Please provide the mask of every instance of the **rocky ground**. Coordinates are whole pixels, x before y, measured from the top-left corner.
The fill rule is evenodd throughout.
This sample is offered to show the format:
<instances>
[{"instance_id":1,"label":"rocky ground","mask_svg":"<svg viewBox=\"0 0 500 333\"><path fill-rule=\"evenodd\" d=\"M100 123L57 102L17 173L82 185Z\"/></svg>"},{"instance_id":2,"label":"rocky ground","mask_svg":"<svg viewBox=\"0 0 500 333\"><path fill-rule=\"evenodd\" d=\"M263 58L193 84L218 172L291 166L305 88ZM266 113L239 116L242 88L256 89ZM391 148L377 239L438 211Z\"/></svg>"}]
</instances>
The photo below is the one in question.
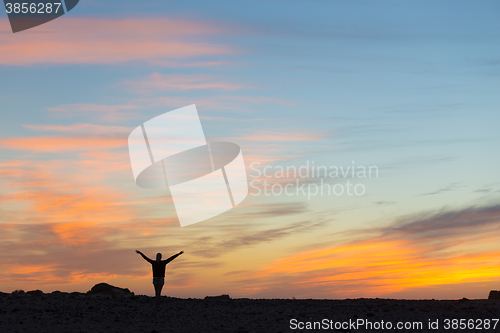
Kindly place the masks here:
<instances>
[{"instance_id":1,"label":"rocky ground","mask_svg":"<svg viewBox=\"0 0 500 333\"><path fill-rule=\"evenodd\" d=\"M154 298L145 296L120 296L101 294L62 293L58 292L47 294L39 292L9 294L0 293L0 332L69 332L73 333L86 332L148 332L284 332L371 332L392 331L385 328L375 329L377 324L390 322L395 325L399 322L422 322L422 328L402 329L391 329L395 332L500 332L500 322L495 328L485 329L485 321L481 322L482 329L477 328L482 319L500 318L500 300L400 300L374 299L322 300L225 299L221 298L203 299L183 299L162 297L162 309L155 311L154 306ZM474 329L445 329L445 319L474 319ZM367 330L365 326L335 327L335 322L347 324L361 321L369 321L374 325L372 330ZM316 321L324 323L325 318L333 330L307 329L307 322L312 323ZM438 329L428 329L428 321L438 321ZM295 324L291 324L291 319L296 319Z\"/></svg>"}]
</instances>

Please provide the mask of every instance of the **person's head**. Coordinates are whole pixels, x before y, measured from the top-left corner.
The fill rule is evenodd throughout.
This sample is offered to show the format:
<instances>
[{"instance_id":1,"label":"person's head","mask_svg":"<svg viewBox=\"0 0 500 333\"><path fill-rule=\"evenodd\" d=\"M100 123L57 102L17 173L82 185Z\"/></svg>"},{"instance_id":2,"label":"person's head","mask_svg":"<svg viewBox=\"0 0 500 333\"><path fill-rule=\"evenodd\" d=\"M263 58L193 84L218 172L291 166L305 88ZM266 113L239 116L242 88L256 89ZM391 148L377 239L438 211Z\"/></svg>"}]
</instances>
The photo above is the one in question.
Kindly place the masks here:
<instances>
[{"instance_id":1,"label":"person's head","mask_svg":"<svg viewBox=\"0 0 500 333\"><path fill-rule=\"evenodd\" d=\"M156 261L161 261L162 255L161 253L157 253L156 257Z\"/></svg>"}]
</instances>

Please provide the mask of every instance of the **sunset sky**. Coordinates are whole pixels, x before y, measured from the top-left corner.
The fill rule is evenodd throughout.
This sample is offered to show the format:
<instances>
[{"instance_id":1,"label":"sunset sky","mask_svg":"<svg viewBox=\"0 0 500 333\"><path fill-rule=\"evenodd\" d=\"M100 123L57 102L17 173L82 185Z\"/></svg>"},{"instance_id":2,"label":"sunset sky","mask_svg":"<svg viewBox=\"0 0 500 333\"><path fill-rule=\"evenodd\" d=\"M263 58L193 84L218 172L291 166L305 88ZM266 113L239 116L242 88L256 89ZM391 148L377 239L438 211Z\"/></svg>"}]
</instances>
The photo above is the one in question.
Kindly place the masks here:
<instances>
[{"instance_id":1,"label":"sunset sky","mask_svg":"<svg viewBox=\"0 0 500 333\"><path fill-rule=\"evenodd\" d=\"M186 297L227 294L233 297L272 298L486 298L491 289L500 289L500 24L500 1L330 1L310 0L180 1L82 0L70 13L43 25L13 35L5 11L0 16L0 290L86 291L101 281L153 296L150 265L134 252L137 248L153 259L158 251L166 257L183 250L184 254L168 265L164 295ZM210 219L181 229L169 191L142 189L134 183L126 139L134 128L157 115L195 103L207 140L236 142L243 151L250 188L249 196L236 208ZM301 184L313 191L322 185L347 189L347 182L363 190L362 195L331 195L296 191ZM338 177L324 177L310 172L319 167L338 171ZM278 172L285 169L309 170L307 176ZM356 172L370 167L378 172L363 177ZM269 191L274 184L275 189L288 187L292 195Z\"/></svg>"}]
</instances>

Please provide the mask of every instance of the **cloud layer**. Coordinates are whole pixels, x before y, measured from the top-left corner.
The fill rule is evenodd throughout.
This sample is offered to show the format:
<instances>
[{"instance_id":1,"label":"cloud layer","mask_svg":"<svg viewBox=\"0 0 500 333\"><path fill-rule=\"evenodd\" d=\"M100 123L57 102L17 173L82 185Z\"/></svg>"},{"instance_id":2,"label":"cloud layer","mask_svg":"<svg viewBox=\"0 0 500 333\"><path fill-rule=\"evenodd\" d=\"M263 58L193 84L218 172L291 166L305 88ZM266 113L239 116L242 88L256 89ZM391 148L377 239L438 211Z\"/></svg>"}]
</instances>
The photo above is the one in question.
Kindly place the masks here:
<instances>
[{"instance_id":1,"label":"cloud layer","mask_svg":"<svg viewBox=\"0 0 500 333\"><path fill-rule=\"evenodd\" d=\"M228 47L205 41L209 35L224 32L221 28L202 22L152 18L142 19L113 19L75 18L71 17L55 20L44 25L45 33L32 34L28 31L15 34L0 34L0 64L7 65L27 65L44 63L53 64L110 64L115 65L135 61L157 64L172 65L173 61L200 56L220 55L235 52ZM8 21L4 18L0 23L7 31Z\"/></svg>"},{"instance_id":2,"label":"cloud layer","mask_svg":"<svg viewBox=\"0 0 500 333\"><path fill-rule=\"evenodd\" d=\"M426 288L442 285L457 285L457 289L463 283L496 281L500 279L498 268L500 252L497 246L500 227L500 205L483 207L472 207L461 210L444 212L398 221L388 226L374 229L351 231L356 240L346 244L306 251L274 261L254 274L242 273L238 285L255 287L252 293L257 296L268 293L285 293L292 289L295 296L309 296L330 298L349 297L387 297L391 294L411 289Z\"/></svg>"}]
</instances>

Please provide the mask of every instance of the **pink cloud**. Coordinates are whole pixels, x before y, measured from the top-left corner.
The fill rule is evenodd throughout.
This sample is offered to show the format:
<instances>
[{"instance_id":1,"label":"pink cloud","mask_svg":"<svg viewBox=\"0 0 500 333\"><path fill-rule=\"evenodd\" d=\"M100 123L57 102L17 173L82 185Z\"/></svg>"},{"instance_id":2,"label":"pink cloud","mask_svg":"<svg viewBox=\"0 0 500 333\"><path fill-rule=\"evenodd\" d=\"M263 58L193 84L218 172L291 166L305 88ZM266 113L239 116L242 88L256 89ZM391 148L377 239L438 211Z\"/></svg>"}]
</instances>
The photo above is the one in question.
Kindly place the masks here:
<instances>
[{"instance_id":1,"label":"pink cloud","mask_svg":"<svg viewBox=\"0 0 500 333\"><path fill-rule=\"evenodd\" d=\"M145 78L135 81L129 80L123 83L136 93L147 93L156 91L171 90L192 90L211 89L234 90L242 88L242 86L238 84L222 82L217 81L217 79L204 75L166 75L158 73L153 73Z\"/></svg>"},{"instance_id":2,"label":"pink cloud","mask_svg":"<svg viewBox=\"0 0 500 333\"><path fill-rule=\"evenodd\" d=\"M243 65L241 64L235 63L228 61L206 61L204 62L197 62L189 63L178 65L178 67L209 67L227 65Z\"/></svg>"},{"instance_id":3,"label":"pink cloud","mask_svg":"<svg viewBox=\"0 0 500 333\"><path fill-rule=\"evenodd\" d=\"M41 33L33 34L28 31L15 34L0 34L0 64L9 65L26 65L42 63L61 64L120 64L132 61L141 61L151 63L156 63L170 59L180 59L192 57L225 54L233 52L229 47L214 44L204 41L194 41L196 36L201 36L205 40L207 35L219 34L225 32L219 27L207 23L191 21L154 18L136 19L115 19L75 18L71 17L52 21L37 29L41 32L45 32L49 29L56 33ZM5 19L0 22L1 26L8 27L8 23Z\"/></svg>"}]
</instances>

